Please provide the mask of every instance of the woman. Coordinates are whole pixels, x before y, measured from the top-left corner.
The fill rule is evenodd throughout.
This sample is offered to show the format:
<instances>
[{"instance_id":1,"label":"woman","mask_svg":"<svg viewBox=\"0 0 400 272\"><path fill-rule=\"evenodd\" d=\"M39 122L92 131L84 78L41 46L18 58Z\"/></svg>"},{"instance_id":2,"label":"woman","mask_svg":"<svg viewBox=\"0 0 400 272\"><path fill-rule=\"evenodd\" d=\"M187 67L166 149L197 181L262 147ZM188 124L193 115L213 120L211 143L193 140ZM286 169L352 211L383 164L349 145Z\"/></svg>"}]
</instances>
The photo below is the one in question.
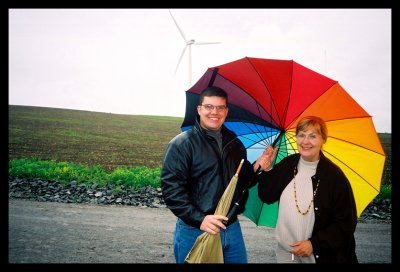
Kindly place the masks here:
<instances>
[{"instance_id":1,"label":"woman","mask_svg":"<svg viewBox=\"0 0 400 272\"><path fill-rule=\"evenodd\" d=\"M299 153L288 156L282 160L271 169L271 165L277 150L269 146L255 164L265 170L257 177L258 183L258 193L261 200L270 205L279 200L279 208L276 229L276 235L278 243L276 250L277 262L318 263L358 263L355 251L355 241L354 234L357 222L357 215L355 201L350 183L340 168L323 155L322 148L327 140L327 130L325 122L320 117L308 116L300 120L296 129L296 141Z\"/></svg>"}]
</instances>

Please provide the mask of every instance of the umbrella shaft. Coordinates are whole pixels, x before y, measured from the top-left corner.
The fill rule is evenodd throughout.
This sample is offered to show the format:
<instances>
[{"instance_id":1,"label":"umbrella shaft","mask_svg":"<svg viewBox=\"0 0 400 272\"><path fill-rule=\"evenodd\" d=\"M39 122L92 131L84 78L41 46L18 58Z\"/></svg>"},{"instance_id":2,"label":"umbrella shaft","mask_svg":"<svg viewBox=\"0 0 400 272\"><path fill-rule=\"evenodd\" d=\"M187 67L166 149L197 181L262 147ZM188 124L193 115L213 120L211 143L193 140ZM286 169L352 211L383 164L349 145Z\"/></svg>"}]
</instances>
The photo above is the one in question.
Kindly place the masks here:
<instances>
[{"instance_id":1,"label":"umbrella shaft","mask_svg":"<svg viewBox=\"0 0 400 272\"><path fill-rule=\"evenodd\" d=\"M254 175L250 181L247 186L242 192L242 193L239 198L234 204L233 208L231 209L227 215L228 219L228 220L221 221L225 224L226 225L227 225L231 217L235 214L241 203L246 191L248 190L248 187L250 187L254 181L254 177L261 172L262 172L261 167L262 166L259 166ZM240 165L238 171L238 173L241 167ZM243 161L243 159L241 163L242 165Z\"/></svg>"},{"instance_id":2,"label":"umbrella shaft","mask_svg":"<svg viewBox=\"0 0 400 272\"><path fill-rule=\"evenodd\" d=\"M228 220L224 221L226 220L222 221L225 225L227 225L232 216L235 214L240 205L238 202L235 202L234 205L234 207L230 210L228 214L227 213Z\"/></svg>"}]
</instances>

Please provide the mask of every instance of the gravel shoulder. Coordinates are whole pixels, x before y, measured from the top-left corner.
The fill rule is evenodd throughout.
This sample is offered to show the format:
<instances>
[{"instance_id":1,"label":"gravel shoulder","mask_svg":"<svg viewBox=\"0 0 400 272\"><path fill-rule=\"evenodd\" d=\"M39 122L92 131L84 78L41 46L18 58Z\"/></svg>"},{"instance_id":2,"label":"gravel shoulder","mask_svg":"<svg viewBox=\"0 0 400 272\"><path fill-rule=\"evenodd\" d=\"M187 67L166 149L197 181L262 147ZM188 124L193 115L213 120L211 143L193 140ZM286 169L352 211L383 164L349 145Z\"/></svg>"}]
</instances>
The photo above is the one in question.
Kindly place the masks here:
<instances>
[{"instance_id":1,"label":"gravel shoulder","mask_svg":"<svg viewBox=\"0 0 400 272\"><path fill-rule=\"evenodd\" d=\"M175 223L175 216L166 208L152 208L132 206L104 205L46 202L18 199L9 199L8 220L9 241L8 246L8 260L9 264L36 263L174 263L172 240ZM378 222L359 222L356 231L357 252L360 263L369 263L388 264L392 263L392 223ZM239 216L248 252L249 263L276 263L274 249L276 242L274 235L274 229L266 227L259 227L244 216Z\"/></svg>"}]
</instances>

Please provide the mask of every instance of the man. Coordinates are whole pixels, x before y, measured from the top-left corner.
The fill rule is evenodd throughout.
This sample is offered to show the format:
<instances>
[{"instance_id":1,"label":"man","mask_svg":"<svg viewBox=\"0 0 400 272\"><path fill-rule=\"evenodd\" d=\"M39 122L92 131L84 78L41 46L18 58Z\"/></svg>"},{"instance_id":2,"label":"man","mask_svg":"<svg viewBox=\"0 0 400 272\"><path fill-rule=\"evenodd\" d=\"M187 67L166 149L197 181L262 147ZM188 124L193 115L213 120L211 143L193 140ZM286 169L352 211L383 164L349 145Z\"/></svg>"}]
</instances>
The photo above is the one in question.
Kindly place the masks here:
<instances>
[{"instance_id":1,"label":"man","mask_svg":"<svg viewBox=\"0 0 400 272\"><path fill-rule=\"evenodd\" d=\"M228 95L223 89L216 87L208 87L202 91L197 108L198 116L196 122L192 128L178 135L168 144L163 161L163 166L161 174L161 185L164 198L167 206L177 217L176 226L174 234L174 254L177 263L183 263L198 236L205 232L215 235L220 232L223 247L224 263L247 263L247 255L244 241L239 221L236 215L244 211L243 206L231 217L226 225L222 222L229 219L222 215L214 215L218 203L225 189L234 175L242 159L246 160L240 172L233 200L237 200L254 173L253 168L248 161L245 147L235 134L223 125L228 113Z\"/></svg>"}]
</instances>

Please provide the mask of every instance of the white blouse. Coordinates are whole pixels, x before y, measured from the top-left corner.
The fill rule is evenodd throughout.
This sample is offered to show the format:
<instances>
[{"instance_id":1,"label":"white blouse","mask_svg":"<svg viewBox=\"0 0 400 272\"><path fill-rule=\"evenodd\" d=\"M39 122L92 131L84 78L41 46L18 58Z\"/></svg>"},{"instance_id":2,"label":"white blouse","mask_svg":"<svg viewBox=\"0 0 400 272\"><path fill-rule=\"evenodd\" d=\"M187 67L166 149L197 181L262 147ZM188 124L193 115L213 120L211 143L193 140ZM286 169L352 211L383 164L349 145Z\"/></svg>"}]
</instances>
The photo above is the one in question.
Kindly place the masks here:
<instances>
[{"instance_id":1,"label":"white blouse","mask_svg":"<svg viewBox=\"0 0 400 272\"><path fill-rule=\"evenodd\" d=\"M314 205L312 204L308 213L304 215L297 211L294 192L294 180L295 182L298 207L302 213L306 212L313 197L313 190L311 177L315 175L318 161L310 162L304 160L300 157L297 174L293 180L286 186L281 195L279 205L279 210L276 228L276 236L278 243L278 248L276 252L278 262L292 262L315 263L315 259L313 255L305 257L292 256L290 243L291 244L295 242L309 239L312 233L315 220Z\"/></svg>"}]
</instances>

